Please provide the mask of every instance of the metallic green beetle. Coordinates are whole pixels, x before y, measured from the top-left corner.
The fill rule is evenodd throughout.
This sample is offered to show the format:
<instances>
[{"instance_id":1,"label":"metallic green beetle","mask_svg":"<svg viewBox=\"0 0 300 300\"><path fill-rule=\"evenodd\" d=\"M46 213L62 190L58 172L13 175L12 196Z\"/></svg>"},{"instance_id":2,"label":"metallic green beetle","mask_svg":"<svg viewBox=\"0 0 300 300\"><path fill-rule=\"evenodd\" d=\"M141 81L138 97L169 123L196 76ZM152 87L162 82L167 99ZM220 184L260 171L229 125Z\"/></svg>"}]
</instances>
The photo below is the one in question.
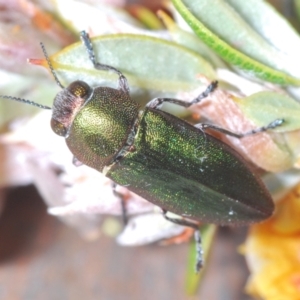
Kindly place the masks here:
<instances>
[{"instance_id":1,"label":"metallic green beetle","mask_svg":"<svg viewBox=\"0 0 300 300\"><path fill-rule=\"evenodd\" d=\"M75 81L65 88L60 84L47 57L48 63L57 82L63 89L56 97L52 108L53 112L51 123L54 133L64 137L69 148L74 155L75 160L91 167L103 173L109 178L162 208L165 213L169 211L192 220L225 225L243 225L260 221L270 216L274 208L271 196L255 171L234 149L205 132L205 128L210 128L239 138L278 126L284 121L279 119L266 126L242 135L236 134L213 125L201 124L194 126L158 108L164 101L187 107L200 101L216 88L217 83L213 82L206 90L191 102L174 99L157 98L148 103L140 116L138 104L130 98L127 80L119 70L96 62L92 44L87 34L82 31L81 38L95 69L113 71L119 75L119 89L104 87L91 88L83 81ZM167 218L171 221L198 229L197 225L192 221ZM200 246L198 244L198 254L197 271L201 267L202 263ZM27 101L43 108L49 108L37 104ZM200 245L199 234L197 240Z\"/></svg>"},{"instance_id":2,"label":"metallic green beetle","mask_svg":"<svg viewBox=\"0 0 300 300\"><path fill-rule=\"evenodd\" d=\"M166 101L187 107L206 97L216 86L215 82L210 85L207 90L190 103L174 99L154 99L148 104L140 118L138 113L139 107L130 97L127 81L124 75L113 67L100 64L95 61L92 44L84 31L81 36L96 69L115 71L119 76L119 88L100 87L90 88L85 82L77 81L59 93L54 100L52 124L53 130L66 138L66 143L77 160L103 173L108 177L166 210L192 219L219 224L246 224L263 220L272 214L274 206L269 193L257 174L241 156L229 146L198 128L158 108L161 103ZM282 120L277 120L259 132L278 125Z\"/></svg>"}]
</instances>

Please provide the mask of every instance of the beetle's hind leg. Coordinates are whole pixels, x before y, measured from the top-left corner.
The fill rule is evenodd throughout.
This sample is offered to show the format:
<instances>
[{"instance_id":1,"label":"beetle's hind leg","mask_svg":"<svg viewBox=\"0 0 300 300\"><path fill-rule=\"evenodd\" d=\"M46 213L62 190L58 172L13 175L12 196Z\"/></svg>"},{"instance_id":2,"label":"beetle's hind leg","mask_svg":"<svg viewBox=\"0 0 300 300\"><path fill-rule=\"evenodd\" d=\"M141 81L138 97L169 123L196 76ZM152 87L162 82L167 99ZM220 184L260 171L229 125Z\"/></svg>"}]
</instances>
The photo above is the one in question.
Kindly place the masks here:
<instances>
[{"instance_id":1,"label":"beetle's hind leg","mask_svg":"<svg viewBox=\"0 0 300 300\"><path fill-rule=\"evenodd\" d=\"M252 135L269 130L269 129L273 129L280 126L284 123L284 119L275 119L274 121L270 123L266 126L260 127L256 129L252 130L249 131L241 134L232 132L221 127L211 124L199 123L194 126L202 130L209 129L211 129L237 138L241 138Z\"/></svg>"},{"instance_id":2,"label":"beetle's hind leg","mask_svg":"<svg viewBox=\"0 0 300 300\"><path fill-rule=\"evenodd\" d=\"M165 210L163 210L163 214L166 220L167 220L176 224L193 228L195 230L194 235L195 242L196 246L196 251L197 255L196 260L196 267L195 267L197 274L203 266L203 253L201 237L199 226L195 223L191 221L189 221L185 219L172 218L167 216L167 211Z\"/></svg>"},{"instance_id":3,"label":"beetle's hind leg","mask_svg":"<svg viewBox=\"0 0 300 300\"><path fill-rule=\"evenodd\" d=\"M90 60L93 64L95 69L102 70L111 71L119 75L119 89L126 93L129 93L129 86L126 78L122 73L122 72L117 69L113 67L108 65L102 64L96 61L95 53L93 47L93 46L88 34L84 31L80 32L80 37L84 46L85 46L87 52Z\"/></svg>"}]
</instances>

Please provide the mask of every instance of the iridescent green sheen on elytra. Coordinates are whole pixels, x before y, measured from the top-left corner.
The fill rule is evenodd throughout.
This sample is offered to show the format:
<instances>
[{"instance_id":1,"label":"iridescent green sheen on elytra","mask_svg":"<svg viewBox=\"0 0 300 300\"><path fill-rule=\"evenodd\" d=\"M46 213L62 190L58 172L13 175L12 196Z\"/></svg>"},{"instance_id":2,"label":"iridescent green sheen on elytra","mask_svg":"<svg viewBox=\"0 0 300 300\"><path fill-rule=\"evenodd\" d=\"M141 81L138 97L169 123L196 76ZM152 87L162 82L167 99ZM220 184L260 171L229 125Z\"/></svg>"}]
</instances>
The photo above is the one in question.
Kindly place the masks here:
<instances>
[{"instance_id":1,"label":"iridescent green sheen on elytra","mask_svg":"<svg viewBox=\"0 0 300 300\"><path fill-rule=\"evenodd\" d=\"M134 144L135 151L129 153L121 160L112 167L106 175L117 183L125 186L132 191L166 210L201 221L222 224L246 224L264 219L272 213L274 207L271 197L259 178L255 175L247 162L234 150L219 140L178 118L165 112L147 107L140 121L137 135Z\"/></svg>"}]
</instances>

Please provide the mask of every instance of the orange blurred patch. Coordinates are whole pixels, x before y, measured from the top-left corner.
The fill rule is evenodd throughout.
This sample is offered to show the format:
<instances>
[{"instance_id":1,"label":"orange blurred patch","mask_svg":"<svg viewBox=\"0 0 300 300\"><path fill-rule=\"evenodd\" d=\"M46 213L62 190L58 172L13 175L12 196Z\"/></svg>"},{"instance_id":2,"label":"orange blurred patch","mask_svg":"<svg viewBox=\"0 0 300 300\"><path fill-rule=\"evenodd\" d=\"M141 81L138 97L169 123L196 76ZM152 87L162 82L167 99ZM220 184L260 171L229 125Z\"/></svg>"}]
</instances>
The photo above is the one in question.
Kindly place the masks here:
<instances>
[{"instance_id":1,"label":"orange blurred patch","mask_svg":"<svg viewBox=\"0 0 300 300\"><path fill-rule=\"evenodd\" d=\"M247 292L252 295L267 300L271 300L300 299L300 183L295 188L278 203L274 216L262 224L252 226L244 248L245 255L251 272L251 276L246 288Z\"/></svg>"},{"instance_id":2,"label":"orange blurred patch","mask_svg":"<svg viewBox=\"0 0 300 300\"><path fill-rule=\"evenodd\" d=\"M186 227L184 231L179 235L162 241L161 240L160 245L166 246L167 245L176 244L180 244L186 242L187 242L193 237L194 233L194 229Z\"/></svg>"}]
</instances>

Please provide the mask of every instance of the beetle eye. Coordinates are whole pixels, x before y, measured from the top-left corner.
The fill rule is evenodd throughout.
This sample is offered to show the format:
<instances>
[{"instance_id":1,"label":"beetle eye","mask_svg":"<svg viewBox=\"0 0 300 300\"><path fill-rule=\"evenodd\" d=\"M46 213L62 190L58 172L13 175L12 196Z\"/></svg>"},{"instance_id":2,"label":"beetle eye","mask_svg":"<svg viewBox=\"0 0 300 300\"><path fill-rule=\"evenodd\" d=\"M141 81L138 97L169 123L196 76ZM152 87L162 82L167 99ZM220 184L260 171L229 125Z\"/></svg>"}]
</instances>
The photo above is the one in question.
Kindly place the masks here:
<instances>
[{"instance_id":1,"label":"beetle eye","mask_svg":"<svg viewBox=\"0 0 300 300\"><path fill-rule=\"evenodd\" d=\"M52 118L51 121L51 127L52 129L57 135L65 137L67 134L67 130L65 126L60 122Z\"/></svg>"},{"instance_id":2,"label":"beetle eye","mask_svg":"<svg viewBox=\"0 0 300 300\"><path fill-rule=\"evenodd\" d=\"M67 89L68 89L70 93L77 97L84 98L88 95L89 95L91 89L90 88L88 84L82 81L75 81L69 85Z\"/></svg>"}]
</instances>

